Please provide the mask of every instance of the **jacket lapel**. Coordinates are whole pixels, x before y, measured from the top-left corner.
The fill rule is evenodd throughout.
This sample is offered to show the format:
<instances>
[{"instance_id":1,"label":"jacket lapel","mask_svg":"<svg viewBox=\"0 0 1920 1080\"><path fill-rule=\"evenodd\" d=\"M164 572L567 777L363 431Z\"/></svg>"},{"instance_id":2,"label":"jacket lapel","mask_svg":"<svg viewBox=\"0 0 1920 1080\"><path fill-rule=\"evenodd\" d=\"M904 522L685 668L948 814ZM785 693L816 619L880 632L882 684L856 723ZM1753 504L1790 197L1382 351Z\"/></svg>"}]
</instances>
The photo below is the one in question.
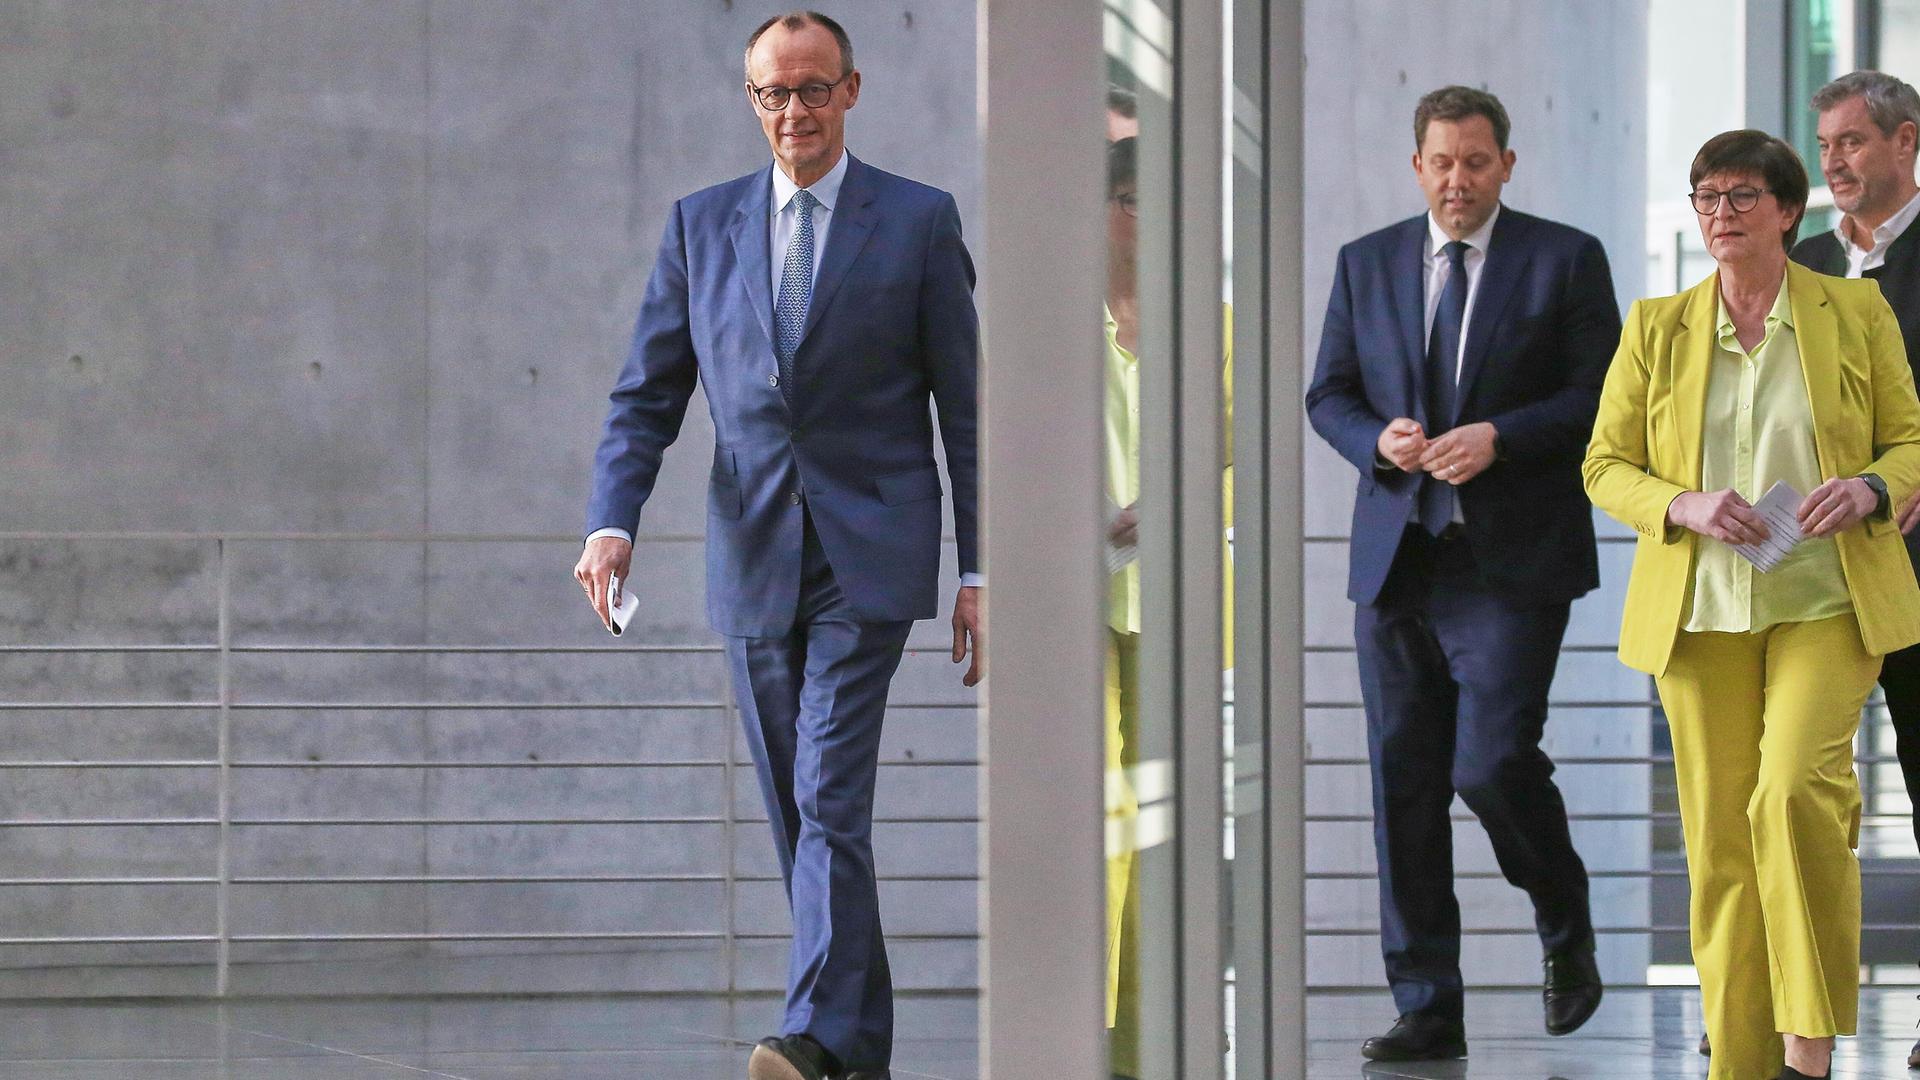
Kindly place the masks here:
<instances>
[{"instance_id":1,"label":"jacket lapel","mask_svg":"<svg viewBox=\"0 0 1920 1080\"><path fill-rule=\"evenodd\" d=\"M1718 300L1718 276L1717 271L1691 290L1670 348L1673 367L1671 382L1672 405L1682 462L1681 475L1695 488L1701 483L1705 413L1708 381L1716 347Z\"/></svg>"},{"instance_id":2,"label":"jacket lapel","mask_svg":"<svg viewBox=\"0 0 1920 1080\"><path fill-rule=\"evenodd\" d=\"M1796 341L1813 421L1816 456L1823 476L1837 475L1829 448L1820 433L1840 415L1840 356L1837 319L1825 290L1812 273L1797 265L1790 264L1785 283L1794 320Z\"/></svg>"},{"instance_id":3,"label":"jacket lapel","mask_svg":"<svg viewBox=\"0 0 1920 1080\"><path fill-rule=\"evenodd\" d=\"M1403 234L1393 248L1389 278L1393 295L1393 309L1398 315L1411 395L1404 415L1419 417L1424 425L1431 422L1424 414L1425 392L1424 378L1426 347L1424 330L1427 218L1423 215L1406 223Z\"/></svg>"},{"instance_id":4,"label":"jacket lapel","mask_svg":"<svg viewBox=\"0 0 1920 1080\"><path fill-rule=\"evenodd\" d=\"M1494 226L1468 321L1468 332L1455 400L1462 406L1468 401L1476 378L1486 363L1494 333L1531 257L1531 248L1525 243L1524 222L1512 211L1503 209Z\"/></svg>"},{"instance_id":5,"label":"jacket lapel","mask_svg":"<svg viewBox=\"0 0 1920 1080\"><path fill-rule=\"evenodd\" d=\"M827 243L815 281L801 338L802 346L818 323L873 230L875 217L872 207L875 195L869 180L867 167L849 154L848 168L838 195L838 205L834 208Z\"/></svg>"},{"instance_id":6,"label":"jacket lapel","mask_svg":"<svg viewBox=\"0 0 1920 1080\"><path fill-rule=\"evenodd\" d=\"M742 276L750 305L770 345L773 341L770 255L771 165L748 188L747 194L738 207L735 221L730 231L730 239L734 249L736 272Z\"/></svg>"}]
</instances>

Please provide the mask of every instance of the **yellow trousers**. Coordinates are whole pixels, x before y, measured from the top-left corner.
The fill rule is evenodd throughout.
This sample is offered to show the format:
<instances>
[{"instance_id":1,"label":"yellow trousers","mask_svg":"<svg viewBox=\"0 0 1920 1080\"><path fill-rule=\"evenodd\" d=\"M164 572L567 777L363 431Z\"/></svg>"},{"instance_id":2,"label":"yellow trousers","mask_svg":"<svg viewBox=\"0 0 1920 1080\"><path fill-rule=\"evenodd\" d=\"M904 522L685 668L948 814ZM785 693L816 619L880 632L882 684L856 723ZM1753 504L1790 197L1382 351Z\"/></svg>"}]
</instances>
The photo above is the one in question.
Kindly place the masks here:
<instances>
[{"instance_id":1,"label":"yellow trousers","mask_svg":"<svg viewBox=\"0 0 1920 1080\"><path fill-rule=\"evenodd\" d=\"M1138 663L1139 635L1109 630L1106 669L1105 732L1107 840L1106 911L1107 919L1107 1021L1111 1067L1116 1074L1137 1075L1139 1024L1137 953L1138 887L1133 873L1138 802L1126 769L1136 762Z\"/></svg>"},{"instance_id":2,"label":"yellow trousers","mask_svg":"<svg viewBox=\"0 0 1920 1080\"><path fill-rule=\"evenodd\" d=\"M1756 633L1680 633L1667 671L1657 684L1671 730L1691 892L1690 917L1692 945L1713 1052L1709 1078L1740 1080L1776 1075L1782 1063L1781 1032L1812 1038L1854 1033L1857 1018L1861 907L1857 844L1862 800L1853 765L1853 741L1863 706L1880 671L1881 658L1864 651L1856 618L1849 614L1812 622L1784 623Z\"/></svg>"}]
</instances>

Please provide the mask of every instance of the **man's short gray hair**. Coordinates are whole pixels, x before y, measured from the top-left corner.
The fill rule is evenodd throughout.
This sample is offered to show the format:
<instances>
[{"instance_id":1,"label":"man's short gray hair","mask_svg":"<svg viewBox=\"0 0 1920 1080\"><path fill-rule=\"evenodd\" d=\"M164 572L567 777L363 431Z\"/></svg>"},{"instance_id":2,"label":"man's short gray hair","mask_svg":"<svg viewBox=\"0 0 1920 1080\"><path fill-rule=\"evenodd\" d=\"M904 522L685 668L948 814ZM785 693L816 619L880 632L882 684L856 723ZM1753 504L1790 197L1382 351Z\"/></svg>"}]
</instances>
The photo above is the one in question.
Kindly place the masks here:
<instances>
[{"instance_id":1,"label":"man's short gray hair","mask_svg":"<svg viewBox=\"0 0 1920 1080\"><path fill-rule=\"evenodd\" d=\"M1816 112L1824 113L1855 97L1862 99L1873 122L1885 135L1892 136L1903 123L1913 123L1920 131L1920 95L1912 86L1896 77L1879 71L1862 70L1846 74L1821 87L1812 97L1812 105Z\"/></svg>"}]
</instances>

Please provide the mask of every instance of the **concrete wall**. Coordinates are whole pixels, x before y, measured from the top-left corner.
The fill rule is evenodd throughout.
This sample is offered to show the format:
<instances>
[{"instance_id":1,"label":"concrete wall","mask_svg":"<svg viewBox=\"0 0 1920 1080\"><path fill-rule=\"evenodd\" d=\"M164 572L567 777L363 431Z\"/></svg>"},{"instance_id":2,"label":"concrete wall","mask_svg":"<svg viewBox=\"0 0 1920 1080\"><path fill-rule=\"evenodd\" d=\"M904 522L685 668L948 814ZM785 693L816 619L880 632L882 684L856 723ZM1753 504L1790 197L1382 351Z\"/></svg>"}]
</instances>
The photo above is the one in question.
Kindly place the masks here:
<instances>
[{"instance_id":1,"label":"concrete wall","mask_svg":"<svg viewBox=\"0 0 1920 1080\"><path fill-rule=\"evenodd\" d=\"M1326 1L1307 4L1306 351L1299 362L1311 366L1338 247L1348 240L1426 209L1410 167L1413 109L1421 94L1450 82L1483 86L1500 96L1514 121L1510 143L1519 159L1504 198L1510 206L1575 225L1599 236L1608 250L1621 305L1641 294L1646 159L1645 104L1647 33L1645 4L1486 0L1454 5L1409 4L1398 0ZM1308 719L1311 757L1365 760L1366 744L1352 644L1352 606L1344 597L1353 469L1309 432L1306 439L1308 644L1330 649L1307 656L1307 700L1348 706L1313 708ZM1309 805L1364 820L1309 824L1309 870L1362 876L1309 882L1309 926L1322 930L1377 927L1367 767L1327 764L1309 766ZM1650 738L1648 709L1561 706L1551 713L1546 746L1563 763L1557 778L1573 813L1640 813L1648 807L1646 766L1566 763L1572 758L1644 755ZM1464 876L1458 887L1466 927L1516 932L1466 938L1463 965L1470 983L1537 983L1540 969L1527 898L1501 880L1483 831L1470 819L1455 826L1456 868ZM1576 604L1553 695L1557 703L1645 700L1649 682L1619 665L1612 655L1631 546L1602 542L1603 589ZM1377 935L1313 937L1309 946L1309 980L1316 985L1380 986L1382 980ZM1574 839L1591 870L1639 870L1648 866L1648 827L1644 822L1575 821ZM1602 927L1644 925L1648 891L1643 879L1594 879L1595 921ZM1609 980L1644 981L1647 944L1642 935L1602 934L1600 959ZM1631 535L1604 521L1604 536Z\"/></svg>"},{"instance_id":2,"label":"concrete wall","mask_svg":"<svg viewBox=\"0 0 1920 1080\"><path fill-rule=\"evenodd\" d=\"M269 991L660 989L775 986L784 967L784 904L745 759L701 607L702 467L711 428L697 402L647 513L637 581L646 623L611 652L536 653L607 646L570 581L592 447L671 199L763 165L768 154L740 81L744 35L773 9L729 0L40 0L0 8L0 647L5 760L84 764L0 773L0 819L68 822L0 829L0 877L149 879L136 884L0 886L0 937L196 938L111 944L0 944L0 995L210 990L219 938L361 937L375 941L235 941L233 988ZM911 938L974 928L973 884L928 879L974 871L972 713L944 661L916 652L896 686L896 712L880 792L883 817L961 819L880 827L883 886L902 986L971 986L973 942ZM969 223L980 203L972 0L842 0L866 90L849 123L851 148L868 161L953 190ZM376 940L380 935L551 933L563 940L467 943ZM515 883L417 880L522 875L628 880ZM713 934L693 940L581 941L566 934Z\"/></svg>"}]
</instances>

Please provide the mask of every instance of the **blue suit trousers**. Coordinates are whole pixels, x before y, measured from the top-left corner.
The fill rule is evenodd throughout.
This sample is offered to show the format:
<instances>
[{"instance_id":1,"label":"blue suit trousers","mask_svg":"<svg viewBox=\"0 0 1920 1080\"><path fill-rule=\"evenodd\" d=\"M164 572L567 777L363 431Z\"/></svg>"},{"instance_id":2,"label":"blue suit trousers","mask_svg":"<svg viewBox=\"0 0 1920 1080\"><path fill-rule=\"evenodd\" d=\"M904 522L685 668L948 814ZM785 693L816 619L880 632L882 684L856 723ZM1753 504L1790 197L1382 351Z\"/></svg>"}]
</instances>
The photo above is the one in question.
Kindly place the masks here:
<instances>
[{"instance_id":1,"label":"blue suit trousers","mask_svg":"<svg viewBox=\"0 0 1920 1080\"><path fill-rule=\"evenodd\" d=\"M880 920L871 837L872 810L881 731L889 685L901 659L912 622L861 622L838 586L810 518L805 515L799 609L791 631L779 637L727 637L726 648L736 696L764 798L789 899L794 928L783 1034L809 1034L848 1070L881 1071L890 1063L893 1024L892 985Z\"/></svg>"},{"instance_id":2,"label":"blue suit trousers","mask_svg":"<svg viewBox=\"0 0 1920 1080\"><path fill-rule=\"evenodd\" d=\"M1552 778L1553 764L1541 747L1551 685L1571 605L1489 589L1459 528L1435 539L1414 524L1407 533L1379 599L1356 607L1356 638L1372 775L1383 956L1397 1011L1460 1018L1463 1006L1460 961L1461 914L1453 887L1451 806L1457 793L1485 827L1504 878L1530 895L1543 947L1550 952L1587 947L1593 938L1587 873L1571 841L1564 801Z\"/></svg>"}]
</instances>

